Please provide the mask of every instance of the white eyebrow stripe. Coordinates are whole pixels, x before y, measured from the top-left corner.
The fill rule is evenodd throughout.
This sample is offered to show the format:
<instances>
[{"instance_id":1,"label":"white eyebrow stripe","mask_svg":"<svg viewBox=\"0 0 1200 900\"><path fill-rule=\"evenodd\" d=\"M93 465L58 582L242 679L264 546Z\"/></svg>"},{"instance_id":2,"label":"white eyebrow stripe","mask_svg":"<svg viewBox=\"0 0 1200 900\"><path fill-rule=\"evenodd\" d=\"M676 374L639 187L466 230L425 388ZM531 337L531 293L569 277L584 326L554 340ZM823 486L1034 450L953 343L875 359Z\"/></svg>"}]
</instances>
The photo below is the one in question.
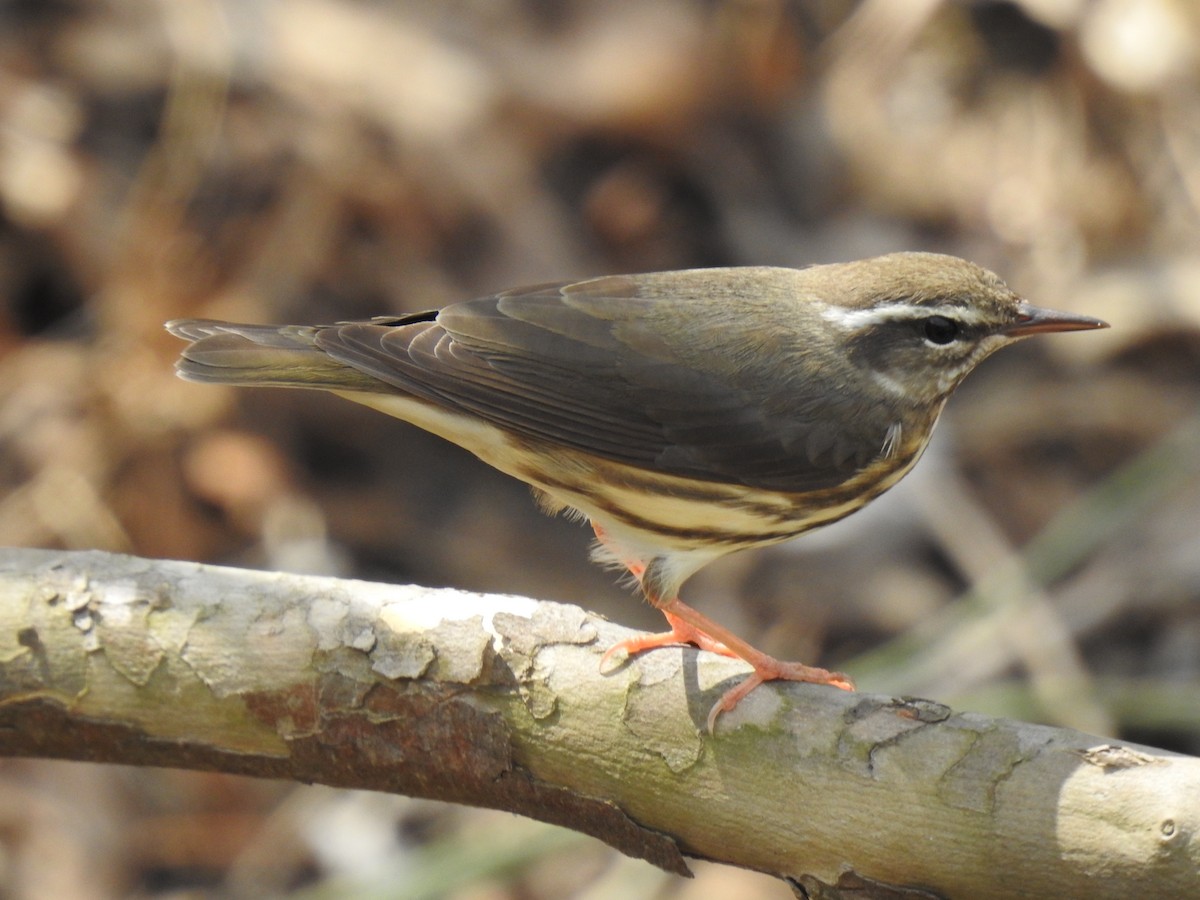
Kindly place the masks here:
<instances>
[{"instance_id":1,"label":"white eyebrow stripe","mask_svg":"<svg viewBox=\"0 0 1200 900\"><path fill-rule=\"evenodd\" d=\"M981 324L984 317L980 311L968 307L952 306L935 307L910 305L893 305L860 309L849 309L833 306L826 306L821 311L821 316L827 321L844 331L856 331L868 326L893 321L914 321L938 315L969 325Z\"/></svg>"},{"instance_id":2,"label":"white eyebrow stripe","mask_svg":"<svg viewBox=\"0 0 1200 900\"><path fill-rule=\"evenodd\" d=\"M910 313L914 308L910 306L898 307L855 309L847 309L835 306L827 306L821 310L821 316L830 323L846 331L854 331L866 326L895 320L916 318Z\"/></svg>"}]
</instances>

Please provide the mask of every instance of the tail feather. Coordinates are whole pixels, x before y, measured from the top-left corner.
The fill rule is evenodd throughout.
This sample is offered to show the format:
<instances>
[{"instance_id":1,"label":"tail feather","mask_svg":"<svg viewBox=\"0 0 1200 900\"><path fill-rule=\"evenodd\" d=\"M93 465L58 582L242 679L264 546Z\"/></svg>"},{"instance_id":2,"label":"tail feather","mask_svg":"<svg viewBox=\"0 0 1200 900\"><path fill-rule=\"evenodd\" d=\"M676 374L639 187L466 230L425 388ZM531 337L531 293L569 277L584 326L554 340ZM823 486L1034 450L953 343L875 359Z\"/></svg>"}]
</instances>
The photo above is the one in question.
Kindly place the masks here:
<instances>
[{"instance_id":1,"label":"tail feather","mask_svg":"<svg viewBox=\"0 0 1200 900\"><path fill-rule=\"evenodd\" d=\"M191 342L183 351L175 367L179 376L192 382L255 386L297 387L345 391L391 391L382 382L330 357L315 345L315 336L321 326L292 326L248 325L197 319L182 319L168 322L166 327L171 334Z\"/></svg>"}]
</instances>

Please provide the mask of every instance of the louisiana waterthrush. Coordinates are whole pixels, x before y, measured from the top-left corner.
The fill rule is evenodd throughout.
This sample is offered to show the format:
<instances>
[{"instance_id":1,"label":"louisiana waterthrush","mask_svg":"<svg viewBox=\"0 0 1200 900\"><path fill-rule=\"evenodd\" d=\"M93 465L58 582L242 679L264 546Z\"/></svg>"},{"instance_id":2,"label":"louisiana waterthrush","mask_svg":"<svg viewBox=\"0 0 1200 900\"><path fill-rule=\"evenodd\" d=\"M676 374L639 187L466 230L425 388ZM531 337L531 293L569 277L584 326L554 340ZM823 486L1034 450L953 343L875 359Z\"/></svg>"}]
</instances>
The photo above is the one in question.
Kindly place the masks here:
<instances>
[{"instance_id":1,"label":"louisiana waterthrush","mask_svg":"<svg viewBox=\"0 0 1200 900\"><path fill-rule=\"evenodd\" d=\"M955 257L923 253L899 253L860 261L798 269L763 267L708 269L606 277L513 290L413 315L323 326L256 326L201 320L173 320L167 329L190 342L177 366L182 378L200 382L324 389L387 413L457 443L494 467L530 484L548 512L571 510L589 519L598 538L597 557L620 563L636 577L647 600L665 614L672 630L621 642L606 653L604 667L643 649L685 642L744 659L755 671L717 701L708 724L765 680L786 679L853 688L845 674L772 659L678 599L681 583L705 564L736 550L779 542L851 514L898 482L921 456L948 395L982 359L1008 343L1035 333L1106 328L1099 319L1031 307L989 271Z\"/></svg>"}]
</instances>

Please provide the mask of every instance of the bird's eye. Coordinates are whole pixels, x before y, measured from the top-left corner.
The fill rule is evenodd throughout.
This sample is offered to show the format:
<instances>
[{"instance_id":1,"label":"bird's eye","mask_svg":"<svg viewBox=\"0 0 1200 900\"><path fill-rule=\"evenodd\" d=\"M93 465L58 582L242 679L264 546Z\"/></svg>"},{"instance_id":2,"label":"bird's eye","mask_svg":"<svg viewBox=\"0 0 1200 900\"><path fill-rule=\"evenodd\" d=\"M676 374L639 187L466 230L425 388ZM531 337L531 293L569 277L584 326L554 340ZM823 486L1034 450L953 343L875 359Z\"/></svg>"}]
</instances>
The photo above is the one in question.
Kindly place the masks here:
<instances>
[{"instance_id":1,"label":"bird's eye","mask_svg":"<svg viewBox=\"0 0 1200 900\"><path fill-rule=\"evenodd\" d=\"M940 345L948 344L955 340L959 333L959 324L946 316L934 315L924 320L924 336L932 343Z\"/></svg>"}]
</instances>

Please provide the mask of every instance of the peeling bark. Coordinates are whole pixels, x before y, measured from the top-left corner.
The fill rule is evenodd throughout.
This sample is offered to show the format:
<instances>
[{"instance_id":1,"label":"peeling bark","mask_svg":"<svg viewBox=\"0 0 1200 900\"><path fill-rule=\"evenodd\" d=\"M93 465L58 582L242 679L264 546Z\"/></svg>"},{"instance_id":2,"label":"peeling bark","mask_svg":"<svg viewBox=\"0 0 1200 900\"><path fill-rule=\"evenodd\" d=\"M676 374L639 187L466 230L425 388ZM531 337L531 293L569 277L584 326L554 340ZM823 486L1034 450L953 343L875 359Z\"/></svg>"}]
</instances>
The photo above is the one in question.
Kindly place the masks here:
<instances>
[{"instance_id":1,"label":"peeling bark","mask_svg":"<svg viewBox=\"0 0 1200 900\"><path fill-rule=\"evenodd\" d=\"M0 550L0 754L197 768L393 792L504 809L583 831L673 872L686 873L685 854L779 874L809 897L1189 896L1200 892L1200 760L1067 731L951 711L939 704L844 692L806 685L774 684L757 689L708 736L704 716L741 665L691 650L649 652L608 677L598 674L599 655L626 631L575 608L518 598L265 573L95 553Z\"/></svg>"}]
</instances>

